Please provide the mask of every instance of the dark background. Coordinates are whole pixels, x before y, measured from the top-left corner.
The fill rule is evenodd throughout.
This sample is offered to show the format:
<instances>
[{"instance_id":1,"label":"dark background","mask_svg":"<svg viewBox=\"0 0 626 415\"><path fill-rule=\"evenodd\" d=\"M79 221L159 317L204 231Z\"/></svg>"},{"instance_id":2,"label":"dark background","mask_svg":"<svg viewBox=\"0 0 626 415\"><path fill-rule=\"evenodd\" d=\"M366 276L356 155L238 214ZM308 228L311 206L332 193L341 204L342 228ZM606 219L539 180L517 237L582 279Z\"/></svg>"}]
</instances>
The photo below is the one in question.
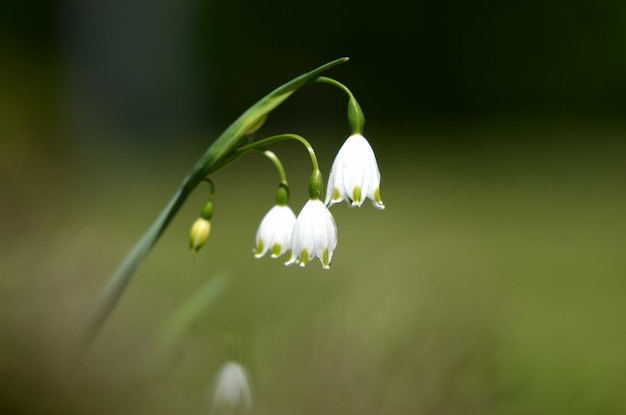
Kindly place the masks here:
<instances>
[{"instance_id":1,"label":"dark background","mask_svg":"<svg viewBox=\"0 0 626 415\"><path fill-rule=\"evenodd\" d=\"M68 0L61 2L4 2L0 10L0 414L161 414L206 413L212 379L226 360L239 360L250 372L256 414L625 414L626 351L626 220L626 123L626 4L622 1L405 1L296 3L280 1ZM188 230L207 198L204 188L195 192L147 258L90 351L77 363L74 347L86 316L107 279L211 142L244 110L274 88L300 74L343 55L351 60L325 73L349 86L366 113L365 133L377 155L382 176L381 192L387 210L349 209L343 204L332 208L339 230L339 243L329 272L314 261L304 269L251 256L256 226L273 203L277 175L263 159L251 155L213 177L217 189L211 238L197 256L187 252ZM271 115L258 137L287 132L305 135L315 146L325 177L335 153L349 132L345 118L345 95L325 84L303 87ZM296 212L304 205L310 168L305 152L293 142L274 146L289 174L292 207ZM188 321L179 310L222 272L226 287Z\"/></svg>"},{"instance_id":2,"label":"dark background","mask_svg":"<svg viewBox=\"0 0 626 415\"><path fill-rule=\"evenodd\" d=\"M19 95L25 106L42 110L73 131L119 129L132 135L177 135L222 129L246 107L280 83L308 69L341 56L350 56L352 61L332 73L352 87L365 110L380 125L447 123L487 117L620 117L625 108L626 32L626 7L619 1L587 2L583 1L371 2L320 2L310 4L276 1L269 2L137 1L71 1L61 2L12 2L2 7L2 36L5 95ZM318 103L328 98L314 95L286 113L316 111L328 116ZM84 137L76 132L71 138L81 141Z\"/></svg>"}]
</instances>

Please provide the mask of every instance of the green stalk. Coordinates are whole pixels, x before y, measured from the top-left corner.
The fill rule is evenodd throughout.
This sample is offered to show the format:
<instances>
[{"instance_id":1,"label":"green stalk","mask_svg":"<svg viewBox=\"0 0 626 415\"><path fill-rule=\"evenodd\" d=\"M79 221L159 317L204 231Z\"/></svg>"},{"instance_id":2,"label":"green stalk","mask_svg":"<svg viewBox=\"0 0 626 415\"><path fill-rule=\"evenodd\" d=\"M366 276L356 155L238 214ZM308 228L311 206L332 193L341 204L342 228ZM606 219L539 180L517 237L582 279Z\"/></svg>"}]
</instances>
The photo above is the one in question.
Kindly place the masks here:
<instances>
[{"instance_id":1,"label":"green stalk","mask_svg":"<svg viewBox=\"0 0 626 415\"><path fill-rule=\"evenodd\" d=\"M279 175L280 179L280 183L283 185L288 186L286 172L282 163L278 157L273 151L265 149L266 150L260 150L265 157L271 161L274 165Z\"/></svg>"},{"instance_id":2,"label":"green stalk","mask_svg":"<svg viewBox=\"0 0 626 415\"><path fill-rule=\"evenodd\" d=\"M269 137L244 145L237 148L232 154L232 160L249 151L262 149L267 146L274 143L286 140L295 140L304 145L308 152L314 169L319 169L317 158L314 150L310 143L301 135L287 133L289 134L282 134Z\"/></svg>"},{"instance_id":3,"label":"green stalk","mask_svg":"<svg viewBox=\"0 0 626 415\"><path fill-rule=\"evenodd\" d=\"M349 88L340 82L328 77L318 76L313 82L325 83L337 87L342 90L347 94L349 99L348 106L348 118L353 134L362 134L363 132L365 120L363 112L355 97L349 89Z\"/></svg>"}]
</instances>

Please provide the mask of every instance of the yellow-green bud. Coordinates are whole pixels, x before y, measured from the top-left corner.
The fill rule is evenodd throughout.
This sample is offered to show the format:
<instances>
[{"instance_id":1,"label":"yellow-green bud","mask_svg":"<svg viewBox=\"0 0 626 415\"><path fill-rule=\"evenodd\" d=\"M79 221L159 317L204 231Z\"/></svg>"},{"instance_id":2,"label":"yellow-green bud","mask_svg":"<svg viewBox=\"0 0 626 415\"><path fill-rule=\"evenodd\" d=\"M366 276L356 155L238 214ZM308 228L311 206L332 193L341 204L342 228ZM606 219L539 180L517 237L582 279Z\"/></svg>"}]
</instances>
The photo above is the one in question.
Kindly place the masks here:
<instances>
[{"instance_id":1,"label":"yellow-green bud","mask_svg":"<svg viewBox=\"0 0 626 415\"><path fill-rule=\"evenodd\" d=\"M211 225L210 221L204 218L200 217L194 223L191 228L190 235L190 248L193 253L196 253L204 244L207 240L210 233Z\"/></svg>"}]
</instances>

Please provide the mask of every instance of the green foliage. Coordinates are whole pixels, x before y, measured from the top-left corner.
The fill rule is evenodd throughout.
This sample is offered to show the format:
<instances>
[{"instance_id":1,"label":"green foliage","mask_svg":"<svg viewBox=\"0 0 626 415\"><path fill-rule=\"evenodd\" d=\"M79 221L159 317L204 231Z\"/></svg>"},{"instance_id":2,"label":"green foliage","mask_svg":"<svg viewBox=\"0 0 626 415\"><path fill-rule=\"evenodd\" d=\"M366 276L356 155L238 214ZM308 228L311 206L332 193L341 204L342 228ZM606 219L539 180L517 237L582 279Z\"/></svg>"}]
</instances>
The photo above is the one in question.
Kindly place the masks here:
<instances>
[{"instance_id":1,"label":"green foliage","mask_svg":"<svg viewBox=\"0 0 626 415\"><path fill-rule=\"evenodd\" d=\"M175 193L160 214L125 258L109 279L92 312L86 327L84 336L78 347L81 352L87 347L98 332L122 295L133 276L138 266L159 238L196 186L210 174L219 170L226 164L232 161L233 151L240 139L252 131L256 131L265 120L270 112L284 101L299 88L313 80L322 72L341 63L346 62L349 58L341 58L323 65L290 81L274 90L248 109L227 128L215 141L198 161Z\"/></svg>"}]
</instances>

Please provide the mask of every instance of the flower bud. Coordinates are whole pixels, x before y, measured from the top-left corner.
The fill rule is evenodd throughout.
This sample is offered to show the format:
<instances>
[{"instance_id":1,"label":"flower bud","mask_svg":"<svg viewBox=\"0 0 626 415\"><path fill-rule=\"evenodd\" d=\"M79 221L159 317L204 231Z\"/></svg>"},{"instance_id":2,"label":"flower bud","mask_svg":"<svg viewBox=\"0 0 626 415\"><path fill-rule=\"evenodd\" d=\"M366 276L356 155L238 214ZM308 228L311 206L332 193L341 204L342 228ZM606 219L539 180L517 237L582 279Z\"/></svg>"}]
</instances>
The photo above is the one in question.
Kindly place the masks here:
<instances>
[{"instance_id":1,"label":"flower bud","mask_svg":"<svg viewBox=\"0 0 626 415\"><path fill-rule=\"evenodd\" d=\"M190 248L193 253L196 253L204 244L207 240L210 233L211 225L210 221L200 216L194 223L191 228L190 235Z\"/></svg>"}]
</instances>

